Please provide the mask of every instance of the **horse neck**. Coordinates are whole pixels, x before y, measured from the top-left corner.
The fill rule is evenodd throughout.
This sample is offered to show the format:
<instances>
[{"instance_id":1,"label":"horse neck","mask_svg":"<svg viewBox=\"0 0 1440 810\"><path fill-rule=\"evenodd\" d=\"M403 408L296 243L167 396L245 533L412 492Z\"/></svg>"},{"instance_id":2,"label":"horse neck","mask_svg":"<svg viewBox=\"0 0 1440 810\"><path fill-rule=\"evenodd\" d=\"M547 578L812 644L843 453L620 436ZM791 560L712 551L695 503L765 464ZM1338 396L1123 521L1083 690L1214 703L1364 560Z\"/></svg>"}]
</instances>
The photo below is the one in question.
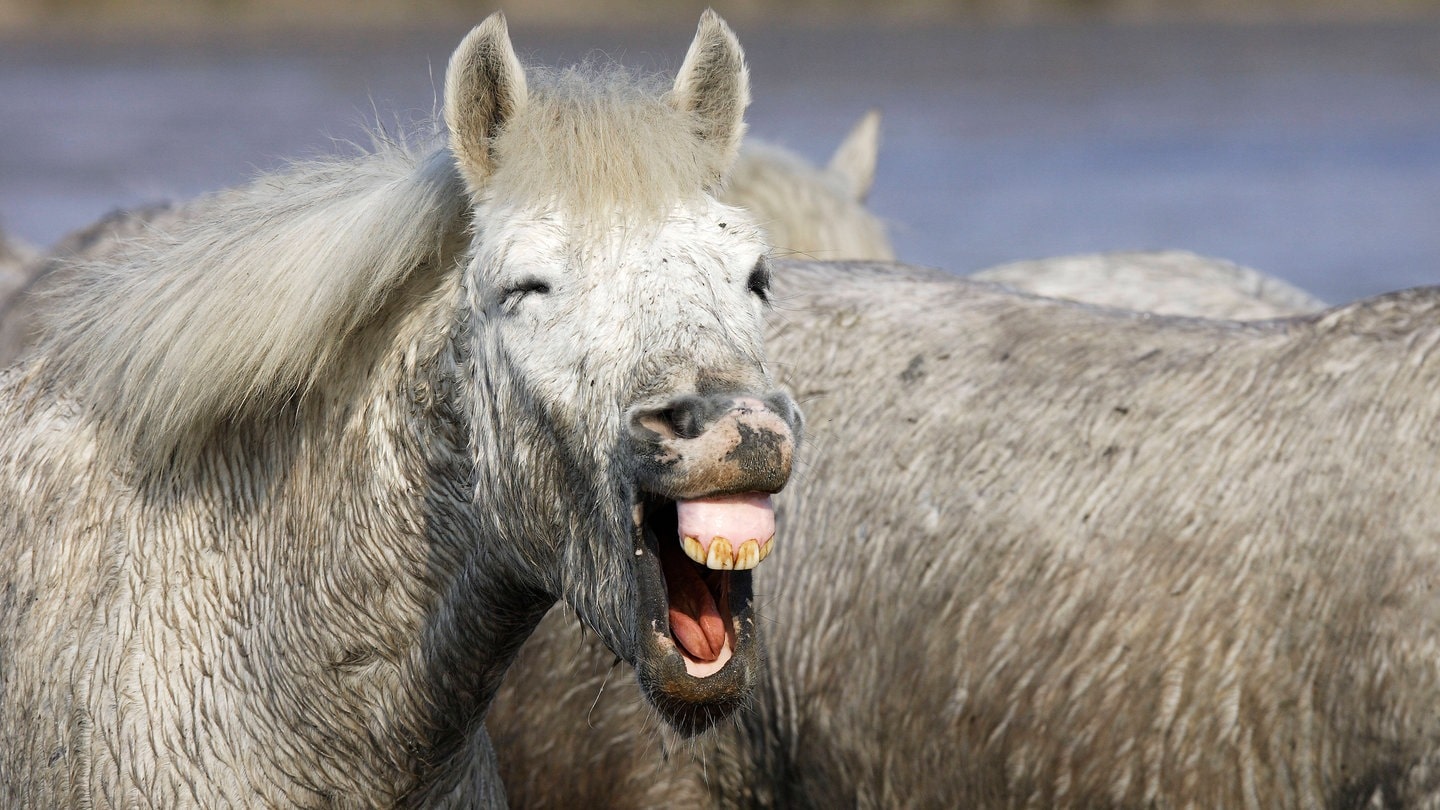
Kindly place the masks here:
<instances>
[{"instance_id":1,"label":"horse neck","mask_svg":"<svg viewBox=\"0 0 1440 810\"><path fill-rule=\"evenodd\" d=\"M448 335L459 281L437 275L402 287L372 323L353 336L325 379L299 401L297 411L257 424L250 431L290 437L270 443L269 459L248 462L283 470L286 531L304 538L291 549L271 548L255 564L298 580L285 590L293 615L309 616L312 634L330 648L310 651L338 670L364 671L348 697L355 705L334 707L340 734L351 731L342 717L372 714L375 706L388 706L386 721L394 733L375 744L396 745L393 762L411 761L417 774L463 771L447 763L473 759L484 738L478 727L508 665L554 599L518 570L518 557L497 548L506 542L481 515L493 509L475 500L475 472L464 415L458 405L456 351ZM253 437L241 435L220 452L229 459L244 458ZM282 646L294 627L275 627Z\"/></svg>"}]
</instances>

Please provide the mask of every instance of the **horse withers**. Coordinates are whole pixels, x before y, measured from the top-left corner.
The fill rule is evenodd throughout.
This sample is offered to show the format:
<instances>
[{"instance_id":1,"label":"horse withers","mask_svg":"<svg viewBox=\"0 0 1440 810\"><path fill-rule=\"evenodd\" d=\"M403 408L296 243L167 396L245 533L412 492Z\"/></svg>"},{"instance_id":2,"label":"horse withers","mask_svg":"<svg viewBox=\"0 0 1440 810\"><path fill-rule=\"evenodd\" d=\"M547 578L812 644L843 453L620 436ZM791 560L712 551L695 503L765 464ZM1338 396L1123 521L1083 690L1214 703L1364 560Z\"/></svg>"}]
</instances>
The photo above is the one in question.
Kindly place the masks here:
<instances>
[{"instance_id":1,"label":"horse withers","mask_svg":"<svg viewBox=\"0 0 1440 810\"><path fill-rule=\"evenodd\" d=\"M172 229L138 236L66 277L47 310L51 324L28 360L0 380L0 786L5 806L467 806L504 804L483 717L505 667L549 606L559 598L636 671L658 712L683 733L703 729L749 699L760 669L748 571L775 543L771 495L786 483L801 429L797 407L771 384L761 341L770 280L758 227L714 197L738 151L749 84L739 44L717 15L708 12L670 88L614 70L525 74L498 14L474 30L452 57L444 92L449 144L428 154L392 143L356 159L307 164L195 203Z\"/></svg>"}]
</instances>

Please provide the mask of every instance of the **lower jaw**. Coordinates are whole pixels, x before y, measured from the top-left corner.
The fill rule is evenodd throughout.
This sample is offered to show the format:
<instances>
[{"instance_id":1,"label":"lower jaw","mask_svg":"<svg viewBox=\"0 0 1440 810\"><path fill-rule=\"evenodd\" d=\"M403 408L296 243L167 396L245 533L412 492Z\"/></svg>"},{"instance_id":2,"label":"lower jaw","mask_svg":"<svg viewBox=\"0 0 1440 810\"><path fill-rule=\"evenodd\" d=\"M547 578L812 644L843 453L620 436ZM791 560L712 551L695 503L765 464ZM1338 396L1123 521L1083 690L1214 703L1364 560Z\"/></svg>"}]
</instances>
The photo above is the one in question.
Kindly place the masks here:
<instances>
[{"instance_id":1,"label":"lower jaw","mask_svg":"<svg viewBox=\"0 0 1440 810\"><path fill-rule=\"evenodd\" d=\"M660 558L665 527L648 526L642 522L636 537L637 564L639 643L634 663L648 698L670 725L684 735L699 733L747 702L759 671L754 621L750 613L751 597L751 571L723 571L725 579L723 598L727 609L721 610L726 628L725 637L714 660L702 661L688 655L672 634L668 618L669 601ZM684 555L675 538L668 538L675 554ZM694 563L685 557L686 565Z\"/></svg>"},{"instance_id":2,"label":"lower jaw","mask_svg":"<svg viewBox=\"0 0 1440 810\"><path fill-rule=\"evenodd\" d=\"M723 716L746 701L758 675L760 661L754 620L749 611L751 580L748 572L732 572L730 590L735 613L727 617L728 632L714 660L703 661L686 654L664 622L646 623L649 629L637 653L636 667L646 684L647 691L662 704L685 714L710 717Z\"/></svg>"}]
</instances>

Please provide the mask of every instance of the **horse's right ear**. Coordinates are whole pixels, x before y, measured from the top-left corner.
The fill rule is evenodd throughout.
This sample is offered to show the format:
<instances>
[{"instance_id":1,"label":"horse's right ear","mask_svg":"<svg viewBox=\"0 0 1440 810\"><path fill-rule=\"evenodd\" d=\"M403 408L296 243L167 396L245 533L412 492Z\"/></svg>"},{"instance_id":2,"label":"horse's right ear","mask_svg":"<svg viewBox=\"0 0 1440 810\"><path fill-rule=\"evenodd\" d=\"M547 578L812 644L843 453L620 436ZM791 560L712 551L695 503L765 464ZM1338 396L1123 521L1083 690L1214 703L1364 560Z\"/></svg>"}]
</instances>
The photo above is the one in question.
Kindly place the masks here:
<instances>
[{"instance_id":1,"label":"horse's right ear","mask_svg":"<svg viewBox=\"0 0 1440 810\"><path fill-rule=\"evenodd\" d=\"M874 181L879 147L880 113L873 109L865 114L853 128L831 158L827 169L843 182L855 201L863 203L871 190Z\"/></svg>"},{"instance_id":2,"label":"horse's right ear","mask_svg":"<svg viewBox=\"0 0 1440 810\"><path fill-rule=\"evenodd\" d=\"M452 153L472 195L478 194L493 169L493 140L512 115L524 105L527 94L525 74L511 44L505 19L502 13L496 12L471 31L458 47L449 61L445 83L445 117Z\"/></svg>"},{"instance_id":3,"label":"horse's right ear","mask_svg":"<svg viewBox=\"0 0 1440 810\"><path fill-rule=\"evenodd\" d=\"M703 14L696 34L676 78L669 98L676 108L695 116L696 135L714 146L723 164L718 169L725 173L738 153L744 130L744 112L750 101L748 70L738 40L725 22L713 10L707 9Z\"/></svg>"}]
</instances>

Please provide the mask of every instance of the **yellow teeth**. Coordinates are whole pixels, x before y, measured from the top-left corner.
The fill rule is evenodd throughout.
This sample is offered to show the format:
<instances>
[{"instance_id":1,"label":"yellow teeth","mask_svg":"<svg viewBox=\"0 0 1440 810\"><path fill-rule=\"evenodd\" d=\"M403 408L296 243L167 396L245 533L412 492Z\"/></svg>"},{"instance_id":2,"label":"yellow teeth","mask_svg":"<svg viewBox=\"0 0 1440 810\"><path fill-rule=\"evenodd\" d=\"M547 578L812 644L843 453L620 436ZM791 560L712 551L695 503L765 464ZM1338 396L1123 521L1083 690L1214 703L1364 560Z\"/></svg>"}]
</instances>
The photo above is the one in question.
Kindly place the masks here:
<instances>
[{"instance_id":1,"label":"yellow teeth","mask_svg":"<svg viewBox=\"0 0 1440 810\"><path fill-rule=\"evenodd\" d=\"M735 569L734 555L729 540L716 535L711 541L705 563L708 568L719 570L731 570Z\"/></svg>"},{"instance_id":2,"label":"yellow teeth","mask_svg":"<svg viewBox=\"0 0 1440 810\"><path fill-rule=\"evenodd\" d=\"M748 540L741 544L738 549L734 549L728 539L718 536L713 538L707 551L695 536L681 536L681 544L684 552L690 559L711 569L722 570L748 570L755 567L769 556L773 548L774 542L773 536L762 543L755 539Z\"/></svg>"},{"instance_id":3,"label":"yellow teeth","mask_svg":"<svg viewBox=\"0 0 1440 810\"><path fill-rule=\"evenodd\" d=\"M688 558L699 564L706 564L706 554L704 549L699 542L697 538L690 536L682 536L682 548Z\"/></svg>"},{"instance_id":4,"label":"yellow teeth","mask_svg":"<svg viewBox=\"0 0 1440 810\"><path fill-rule=\"evenodd\" d=\"M735 570L746 570L754 568L760 562L760 548L758 542L754 539L743 542L736 552L733 566Z\"/></svg>"}]
</instances>

